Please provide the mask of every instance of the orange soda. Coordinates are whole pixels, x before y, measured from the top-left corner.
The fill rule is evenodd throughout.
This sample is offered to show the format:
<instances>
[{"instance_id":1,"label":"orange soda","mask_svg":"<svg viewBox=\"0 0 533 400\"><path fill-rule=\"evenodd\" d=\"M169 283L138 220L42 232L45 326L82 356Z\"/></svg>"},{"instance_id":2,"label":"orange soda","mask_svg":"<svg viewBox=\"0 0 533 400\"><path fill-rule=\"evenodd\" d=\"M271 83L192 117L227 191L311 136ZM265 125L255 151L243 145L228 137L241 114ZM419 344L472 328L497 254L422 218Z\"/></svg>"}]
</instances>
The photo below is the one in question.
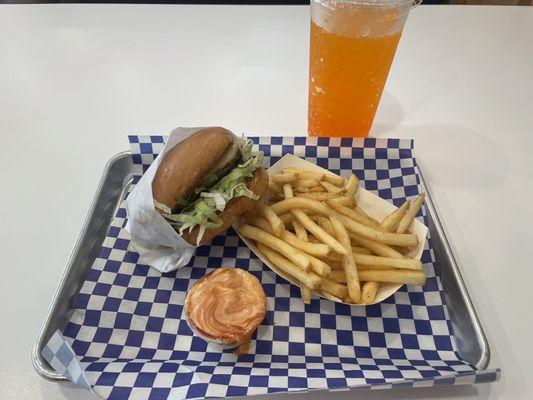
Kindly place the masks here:
<instances>
[{"instance_id":1,"label":"orange soda","mask_svg":"<svg viewBox=\"0 0 533 400\"><path fill-rule=\"evenodd\" d=\"M310 53L308 131L310 136L328 136L367 137L370 130L406 19L412 4L412 0L369 0L365 1L345 0L311 0L311 30Z\"/></svg>"}]
</instances>

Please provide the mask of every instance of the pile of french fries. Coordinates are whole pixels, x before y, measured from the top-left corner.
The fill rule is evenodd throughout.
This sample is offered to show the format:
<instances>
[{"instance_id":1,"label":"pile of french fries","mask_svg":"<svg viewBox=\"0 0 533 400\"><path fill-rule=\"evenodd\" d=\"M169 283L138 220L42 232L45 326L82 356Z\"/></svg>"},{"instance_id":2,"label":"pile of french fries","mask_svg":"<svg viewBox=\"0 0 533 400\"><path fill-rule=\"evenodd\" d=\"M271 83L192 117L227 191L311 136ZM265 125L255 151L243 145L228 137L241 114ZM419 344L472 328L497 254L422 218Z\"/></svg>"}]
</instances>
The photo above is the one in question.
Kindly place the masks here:
<instances>
[{"instance_id":1,"label":"pile of french fries","mask_svg":"<svg viewBox=\"0 0 533 400\"><path fill-rule=\"evenodd\" d=\"M408 232L413 220L423 204L426 195L422 194L411 204L408 199L403 205L380 222L368 216L357 204L355 197L360 181L354 173L347 180L337 175L294 168L284 168L281 173L271 177L266 202L259 202L256 208L246 215L238 230L242 236L254 242L261 253L272 265L298 282L304 302L309 304L312 291L341 302L356 304L372 304L382 283L425 285L426 278L421 261L404 255L419 244L417 236Z\"/></svg>"}]
</instances>

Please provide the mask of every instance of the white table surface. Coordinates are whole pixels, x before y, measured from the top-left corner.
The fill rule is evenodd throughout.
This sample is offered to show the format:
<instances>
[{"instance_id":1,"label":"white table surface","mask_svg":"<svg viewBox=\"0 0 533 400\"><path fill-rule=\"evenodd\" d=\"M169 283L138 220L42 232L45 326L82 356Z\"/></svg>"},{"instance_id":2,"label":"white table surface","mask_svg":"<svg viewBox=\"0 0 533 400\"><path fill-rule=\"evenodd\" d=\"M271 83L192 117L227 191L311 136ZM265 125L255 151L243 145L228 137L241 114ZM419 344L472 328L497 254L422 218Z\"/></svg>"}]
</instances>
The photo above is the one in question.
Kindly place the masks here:
<instances>
[{"instance_id":1,"label":"white table surface","mask_svg":"<svg viewBox=\"0 0 533 400\"><path fill-rule=\"evenodd\" d=\"M1 5L0 10L0 179L3 188L0 203L0 245L2 253L1 306L0 391L3 399L94 399L92 395L69 385L46 382L34 372L30 362L31 345L96 188L106 160L128 147L126 135L133 133L166 133L176 126L220 125L251 135L306 134L308 35L308 7L87 5ZM327 399L397 399L528 399L533 397L531 378L532 328L531 314L533 270L529 256L533 238L533 167L530 160L533 147L533 7L421 6L412 12L398 50L372 132L375 137L416 138L415 150L492 348L491 367L502 367L504 376L497 384L388 391L329 393ZM322 399L326 394L295 395L290 399Z\"/></svg>"}]
</instances>

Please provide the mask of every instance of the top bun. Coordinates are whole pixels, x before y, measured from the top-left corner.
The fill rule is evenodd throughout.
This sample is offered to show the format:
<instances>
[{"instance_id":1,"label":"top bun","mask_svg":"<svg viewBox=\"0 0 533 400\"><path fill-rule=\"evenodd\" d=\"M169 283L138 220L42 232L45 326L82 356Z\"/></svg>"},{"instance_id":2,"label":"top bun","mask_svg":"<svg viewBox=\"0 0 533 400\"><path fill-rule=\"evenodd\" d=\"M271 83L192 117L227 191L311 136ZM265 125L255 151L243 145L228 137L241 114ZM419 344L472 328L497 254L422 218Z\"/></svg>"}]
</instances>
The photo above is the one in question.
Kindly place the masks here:
<instances>
[{"instance_id":1,"label":"top bun","mask_svg":"<svg viewBox=\"0 0 533 400\"><path fill-rule=\"evenodd\" d=\"M177 199L186 198L197 188L209 172L213 169L224 152L233 141L233 133L221 127L211 127L199 131L188 138L179 143L167 153L161 162L152 183L153 198L173 211L178 207Z\"/></svg>"}]
</instances>

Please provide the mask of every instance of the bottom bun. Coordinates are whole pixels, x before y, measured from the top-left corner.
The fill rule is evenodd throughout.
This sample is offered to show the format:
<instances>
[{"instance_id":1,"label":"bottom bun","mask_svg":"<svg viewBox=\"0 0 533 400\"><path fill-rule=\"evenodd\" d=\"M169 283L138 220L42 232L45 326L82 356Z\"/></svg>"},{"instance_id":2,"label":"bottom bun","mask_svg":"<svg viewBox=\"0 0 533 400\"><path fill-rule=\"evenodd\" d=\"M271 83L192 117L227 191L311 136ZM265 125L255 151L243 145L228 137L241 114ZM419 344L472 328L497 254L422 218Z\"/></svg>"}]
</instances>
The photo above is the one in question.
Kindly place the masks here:
<instances>
[{"instance_id":1,"label":"bottom bun","mask_svg":"<svg viewBox=\"0 0 533 400\"><path fill-rule=\"evenodd\" d=\"M212 239L228 229L237 219L241 215L251 210L255 205L257 201L244 196L240 196L231 200L222 212L218 214L223 223L220 227L205 230L204 234L199 244L201 245L210 242ZM255 195L262 197L268 187L269 178L265 169L261 167L255 170L251 179L247 186ZM192 231L186 231L181 235L187 242L193 245L197 245L197 237L200 229L197 225Z\"/></svg>"}]
</instances>

